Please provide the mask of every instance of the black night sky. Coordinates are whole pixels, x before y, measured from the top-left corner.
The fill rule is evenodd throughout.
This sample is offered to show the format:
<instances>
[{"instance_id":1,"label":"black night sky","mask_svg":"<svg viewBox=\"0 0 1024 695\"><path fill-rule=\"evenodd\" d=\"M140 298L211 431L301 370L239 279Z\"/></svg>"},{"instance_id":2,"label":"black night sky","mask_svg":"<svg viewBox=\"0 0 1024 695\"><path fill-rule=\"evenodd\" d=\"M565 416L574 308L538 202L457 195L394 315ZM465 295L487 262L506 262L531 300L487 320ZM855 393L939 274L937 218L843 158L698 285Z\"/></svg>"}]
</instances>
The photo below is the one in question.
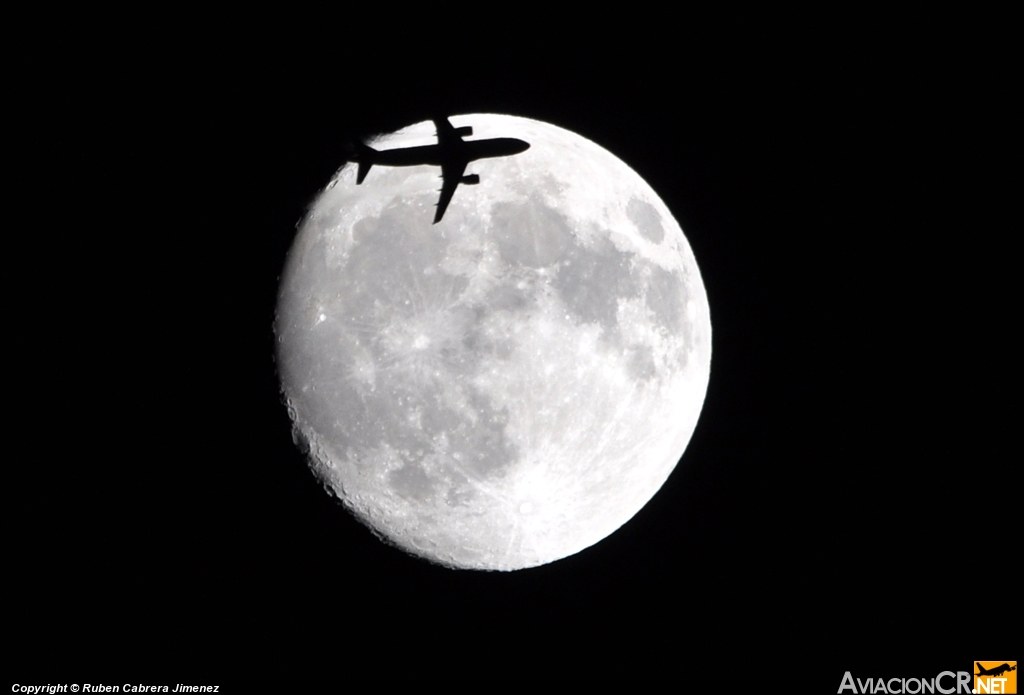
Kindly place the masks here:
<instances>
[{"instance_id":1,"label":"black night sky","mask_svg":"<svg viewBox=\"0 0 1024 695\"><path fill-rule=\"evenodd\" d=\"M14 471L7 630L18 642L7 662L13 682L178 682L278 678L733 677L837 687L843 671L898 677L968 669L973 659L1008 658L1018 594L1008 563L1017 553L1009 515L1017 495L1008 442L1011 422L1009 271L1019 221L1004 215L1018 156L1019 81L997 17L871 21L838 16L681 28L648 16L586 38L547 26L472 30L479 8L469 7L463 33L351 23L330 50L308 48L330 31L251 27L224 19L208 30L103 42L66 52L66 64L21 77L28 120L41 113L49 135L35 139L45 167L27 234L34 250L7 262L38 289L13 297L31 369L11 364L28 397L8 446ZM657 191L681 225L698 260L712 308L713 348L710 388L695 435L668 483L633 520L600 544L552 565L505 575L446 570L383 545L322 490L293 444L274 369L272 324L278 274L303 211L343 161L344 142L423 120L435 113L499 112L550 122L596 142L626 162Z\"/></svg>"}]
</instances>

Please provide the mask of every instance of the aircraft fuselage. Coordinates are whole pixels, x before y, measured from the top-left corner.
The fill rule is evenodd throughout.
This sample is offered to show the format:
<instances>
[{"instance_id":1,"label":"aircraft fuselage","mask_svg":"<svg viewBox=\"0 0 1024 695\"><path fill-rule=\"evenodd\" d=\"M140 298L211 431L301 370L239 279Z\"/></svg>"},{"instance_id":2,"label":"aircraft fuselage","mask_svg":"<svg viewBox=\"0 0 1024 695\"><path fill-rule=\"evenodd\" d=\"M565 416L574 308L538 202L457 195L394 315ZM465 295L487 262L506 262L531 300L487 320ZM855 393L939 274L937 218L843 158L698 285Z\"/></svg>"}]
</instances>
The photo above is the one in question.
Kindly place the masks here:
<instances>
[{"instance_id":1,"label":"aircraft fuselage","mask_svg":"<svg viewBox=\"0 0 1024 695\"><path fill-rule=\"evenodd\" d=\"M440 166L455 161L466 163L479 159L514 155L522 152L529 148L529 143L513 138L494 138L483 140L450 142L443 146L439 144L387 150L379 150L374 154L373 161L374 165L395 166L410 166L423 165Z\"/></svg>"}]
</instances>

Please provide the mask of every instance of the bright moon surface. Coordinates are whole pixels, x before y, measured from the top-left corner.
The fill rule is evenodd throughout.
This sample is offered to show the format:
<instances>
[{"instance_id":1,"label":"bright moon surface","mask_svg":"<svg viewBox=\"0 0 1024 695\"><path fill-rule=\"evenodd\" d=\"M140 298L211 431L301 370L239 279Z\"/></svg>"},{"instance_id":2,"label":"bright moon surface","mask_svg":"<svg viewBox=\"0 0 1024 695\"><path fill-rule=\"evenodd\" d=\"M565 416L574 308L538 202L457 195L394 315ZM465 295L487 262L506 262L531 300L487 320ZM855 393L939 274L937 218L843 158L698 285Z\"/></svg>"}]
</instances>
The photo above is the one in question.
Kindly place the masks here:
<instances>
[{"instance_id":1,"label":"bright moon surface","mask_svg":"<svg viewBox=\"0 0 1024 695\"><path fill-rule=\"evenodd\" d=\"M710 310L695 258L679 226L653 190L629 167L601 147L564 129L529 119L489 114L452 116L453 126L473 126L472 140L502 137L525 139L532 147L519 155L471 161L465 174L480 174L480 185L459 185L442 221L431 225L440 186L440 167L374 167L358 187L355 164L345 165L317 199L299 229L281 279L276 322L279 374L297 439L309 449L310 465L329 490L381 538L415 555L451 567L509 571L549 563L593 545L626 523L661 487L681 457L695 427L708 385L711 350ZM425 121L369 143L377 150L436 144L434 125Z\"/></svg>"}]
</instances>

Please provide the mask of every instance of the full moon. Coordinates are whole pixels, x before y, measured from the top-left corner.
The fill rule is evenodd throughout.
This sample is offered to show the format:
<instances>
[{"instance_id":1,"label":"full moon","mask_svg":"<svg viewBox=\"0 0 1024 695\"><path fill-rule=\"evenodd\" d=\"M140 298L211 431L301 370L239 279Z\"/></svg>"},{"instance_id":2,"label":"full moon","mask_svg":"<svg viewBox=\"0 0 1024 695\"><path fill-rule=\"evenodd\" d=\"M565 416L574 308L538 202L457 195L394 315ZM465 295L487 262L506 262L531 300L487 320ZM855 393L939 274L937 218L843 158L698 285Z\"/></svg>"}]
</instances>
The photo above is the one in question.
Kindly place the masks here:
<instances>
[{"instance_id":1,"label":"full moon","mask_svg":"<svg viewBox=\"0 0 1024 695\"><path fill-rule=\"evenodd\" d=\"M472 126L475 139L513 137L531 144L525 153L470 162L465 174L479 174L479 185L459 185L440 223L432 223L441 183L439 166L373 167L358 187L354 163L343 167L316 200L300 225L281 278L275 326L279 377L295 435L319 480L380 538L417 556L457 569L514 570L550 563L594 545L628 521L656 494L681 458L696 425L710 376L711 328L707 296L690 245L664 203L635 172L609 152L578 135L546 123L504 115L474 114L451 117L453 127ZM370 143L377 150L436 144L434 123L423 121Z\"/></svg>"}]
</instances>

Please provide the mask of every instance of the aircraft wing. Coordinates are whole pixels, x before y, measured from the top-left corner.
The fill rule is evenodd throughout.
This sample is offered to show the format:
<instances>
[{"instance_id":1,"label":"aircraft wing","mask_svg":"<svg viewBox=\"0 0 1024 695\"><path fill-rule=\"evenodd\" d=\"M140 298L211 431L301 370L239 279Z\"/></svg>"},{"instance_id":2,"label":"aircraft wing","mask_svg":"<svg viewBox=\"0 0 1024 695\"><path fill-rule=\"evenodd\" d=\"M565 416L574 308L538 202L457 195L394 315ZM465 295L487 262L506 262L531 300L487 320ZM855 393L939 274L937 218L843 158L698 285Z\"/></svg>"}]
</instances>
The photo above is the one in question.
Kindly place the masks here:
<instances>
[{"instance_id":1,"label":"aircraft wing","mask_svg":"<svg viewBox=\"0 0 1024 695\"><path fill-rule=\"evenodd\" d=\"M456 188L461 180L466 167L467 162L442 164L441 168L442 184L439 201L436 205L437 209L433 223L435 224L439 222L452 199Z\"/></svg>"},{"instance_id":2,"label":"aircraft wing","mask_svg":"<svg viewBox=\"0 0 1024 695\"><path fill-rule=\"evenodd\" d=\"M432 118L435 125L438 144L443 148L447 145L455 141L461 141L461 137L457 133L455 129L450 123L447 118Z\"/></svg>"}]
</instances>

